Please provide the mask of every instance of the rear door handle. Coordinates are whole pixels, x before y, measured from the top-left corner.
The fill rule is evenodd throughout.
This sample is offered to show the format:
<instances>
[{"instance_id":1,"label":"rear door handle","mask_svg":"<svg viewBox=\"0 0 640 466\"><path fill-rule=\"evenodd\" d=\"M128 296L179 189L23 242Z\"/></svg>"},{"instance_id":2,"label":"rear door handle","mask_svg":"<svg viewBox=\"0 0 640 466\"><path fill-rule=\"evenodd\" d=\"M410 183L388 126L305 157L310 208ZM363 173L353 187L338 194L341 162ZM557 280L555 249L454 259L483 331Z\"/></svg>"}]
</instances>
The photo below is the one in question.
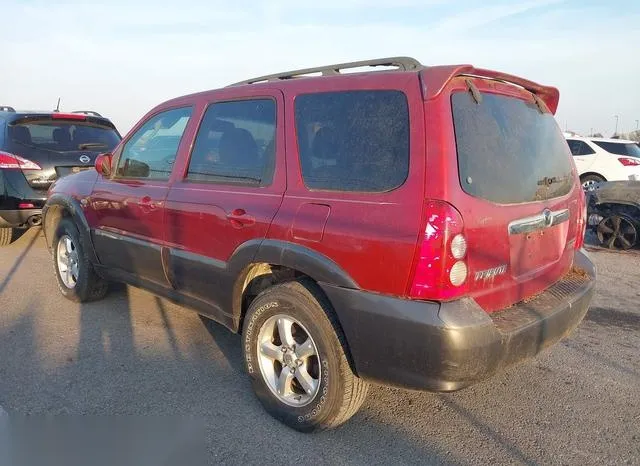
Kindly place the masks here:
<instances>
[{"instance_id":1,"label":"rear door handle","mask_svg":"<svg viewBox=\"0 0 640 466\"><path fill-rule=\"evenodd\" d=\"M250 226L255 224L255 217L248 215L244 209L234 209L231 213L227 215L227 218L230 222L235 228L241 228L245 226Z\"/></svg>"}]
</instances>

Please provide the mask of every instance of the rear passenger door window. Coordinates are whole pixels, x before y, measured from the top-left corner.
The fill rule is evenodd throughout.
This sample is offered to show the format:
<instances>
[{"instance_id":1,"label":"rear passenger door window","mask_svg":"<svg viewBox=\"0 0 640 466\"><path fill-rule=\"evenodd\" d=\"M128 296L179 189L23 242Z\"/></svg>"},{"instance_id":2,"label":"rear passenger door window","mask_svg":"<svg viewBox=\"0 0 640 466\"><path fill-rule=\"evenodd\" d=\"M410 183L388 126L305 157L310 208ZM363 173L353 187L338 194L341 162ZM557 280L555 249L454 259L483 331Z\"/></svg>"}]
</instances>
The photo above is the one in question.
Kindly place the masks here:
<instances>
[{"instance_id":1,"label":"rear passenger door window","mask_svg":"<svg viewBox=\"0 0 640 466\"><path fill-rule=\"evenodd\" d=\"M329 92L299 95L295 101L295 121L302 176L305 184L309 189L357 192L383 192L392 190L403 184L409 173L409 114L406 96L403 92L395 90L365 90L355 91Z\"/></svg>"},{"instance_id":2,"label":"rear passenger door window","mask_svg":"<svg viewBox=\"0 0 640 466\"><path fill-rule=\"evenodd\" d=\"M205 113L195 141L187 174L188 181L255 186L267 186L273 181L275 158L276 105L273 99L256 99L215 103L209 106Z\"/></svg>"}]
</instances>

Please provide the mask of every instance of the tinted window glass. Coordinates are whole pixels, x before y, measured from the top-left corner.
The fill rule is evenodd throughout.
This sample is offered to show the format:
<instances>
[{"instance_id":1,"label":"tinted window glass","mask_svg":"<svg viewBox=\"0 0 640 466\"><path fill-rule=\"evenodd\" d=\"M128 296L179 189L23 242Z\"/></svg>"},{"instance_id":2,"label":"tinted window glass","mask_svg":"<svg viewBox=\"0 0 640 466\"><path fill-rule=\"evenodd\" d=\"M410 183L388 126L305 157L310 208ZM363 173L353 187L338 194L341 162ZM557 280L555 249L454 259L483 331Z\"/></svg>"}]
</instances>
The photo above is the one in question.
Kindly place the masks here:
<instances>
[{"instance_id":1,"label":"tinted window glass","mask_svg":"<svg viewBox=\"0 0 640 466\"><path fill-rule=\"evenodd\" d=\"M407 177L409 168L409 118L407 101L403 92L390 90L320 93L297 96L295 103L295 116L301 167L304 181L309 188L345 191L376 192L388 191L401 185Z\"/></svg>"},{"instance_id":2,"label":"tinted window glass","mask_svg":"<svg viewBox=\"0 0 640 466\"><path fill-rule=\"evenodd\" d=\"M194 181L257 185L262 186L270 184L272 180L275 162L275 146L276 106L274 101L270 99L249 100L217 103L210 106L206 112L198 132L192 153L188 171L187 179Z\"/></svg>"},{"instance_id":3,"label":"tinted window glass","mask_svg":"<svg viewBox=\"0 0 640 466\"><path fill-rule=\"evenodd\" d=\"M118 163L117 176L122 177L158 179L168 179L172 170L181 138L191 115L191 108L181 108L167 111L158 114L149 119L141 128L136 131L126 144Z\"/></svg>"},{"instance_id":4,"label":"tinted window glass","mask_svg":"<svg viewBox=\"0 0 640 466\"><path fill-rule=\"evenodd\" d=\"M571 151L572 155L577 156L594 154L596 152L584 142L579 140L567 140L569 147Z\"/></svg>"},{"instance_id":5,"label":"tinted window glass","mask_svg":"<svg viewBox=\"0 0 640 466\"><path fill-rule=\"evenodd\" d=\"M116 131L110 127L88 122L73 122L42 120L30 120L26 122L20 122L9 126L9 137L12 141L21 145L58 152L65 152L83 150L110 151L119 143L120 138Z\"/></svg>"},{"instance_id":6,"label":"tinted window glass","mask_svg":"<svg viewBox=\"0 0 640 466\"><path fill-rule=\"evenodd\" d=\"M467 193L497 203L517 203L548 199L566 194L570 191L573 182L571 161L567 143L550 112L541 114L537 106L516 98L485 93L477 105L469 93L459 92L452 95L452 103L458 156L460 183Z\"/></svg>"},{"instance_id":7,"label":"tinted window glass","mask_svg":"<svg viewBox=\"0 0 640 466\"><path fill-rule=\"evenodd\" d=\"M601 142L603 141L591 141L602 148L608 152L613 154L620 155L635 157L640 157L640 148L637 144L633 143Z\"/></svg>"}]
</instances>

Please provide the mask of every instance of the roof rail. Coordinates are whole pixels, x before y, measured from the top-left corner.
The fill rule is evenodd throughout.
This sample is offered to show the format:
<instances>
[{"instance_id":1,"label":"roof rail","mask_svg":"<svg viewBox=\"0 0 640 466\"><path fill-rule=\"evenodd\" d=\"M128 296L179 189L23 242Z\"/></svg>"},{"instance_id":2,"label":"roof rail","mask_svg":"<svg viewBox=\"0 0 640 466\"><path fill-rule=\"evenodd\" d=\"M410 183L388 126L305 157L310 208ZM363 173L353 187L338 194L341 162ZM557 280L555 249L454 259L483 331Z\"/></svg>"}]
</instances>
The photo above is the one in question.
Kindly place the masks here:
<instances>
[{"instance_id":1,"label":"roof rail","mask_svg":"<svg viewBox=\"0 0 640 466\"><path fill-rule=\"evenodd\" d=\"M6 112L10 112L15 113L16 111L13 107L9 106L0 106L0 111Z\"/></svg>"},{"instance_id":2,"label":"roof rail","mask_svg":"<svg viewBox=\"0 0 640 466\"><path fill-rule=\"evenodd\" d=\"M388 58L383 58L329 65L318 67L302 69L263 76L250 79L232 84L232 86L247 84L252 84L262 82L283 80L297 78L314 73L319 73L323 76L339 75L341 70L364 67L373 67L382 66L395 67L401 71L412 71L420 69L423 65L416 59L409 57L390 57Z\"/></svg>"},{"instance_id":3,"label":"roof rail","mask_svg":"<svg viewBox=\"0 0 640 466\"><path fill-rule=\"evenodd\" d=\"M79 111L74 111L71 113L83 114L98 117L102 117L102 115L97 112L89 110L81 110Z\"/></svg>"}]
</instances>

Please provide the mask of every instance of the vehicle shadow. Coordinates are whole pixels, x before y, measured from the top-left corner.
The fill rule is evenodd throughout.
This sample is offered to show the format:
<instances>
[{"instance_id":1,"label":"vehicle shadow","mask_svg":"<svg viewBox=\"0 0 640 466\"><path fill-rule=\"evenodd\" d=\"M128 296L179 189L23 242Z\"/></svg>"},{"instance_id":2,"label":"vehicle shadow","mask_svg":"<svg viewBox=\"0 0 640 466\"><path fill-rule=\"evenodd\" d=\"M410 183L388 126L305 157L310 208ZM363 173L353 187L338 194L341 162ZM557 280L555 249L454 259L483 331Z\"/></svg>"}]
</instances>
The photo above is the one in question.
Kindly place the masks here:
<instances>
[{"instance_id":1,"label":"vehicle shadow","mask_svg":"<svg viewBox=\"0 0 640 466\"><path fill-rule=\"evenodd\" d=\"M0 295L2 293L13 277L15 273L21 265L29 252L40 237L41 237L42 231L40 227L37 227L21 232L18 238L14 238L14 243L6 247L15 248L23 248L22 252L18 256L9 270L7 274L0 283Z\"/></svg>"}]
</instances>

